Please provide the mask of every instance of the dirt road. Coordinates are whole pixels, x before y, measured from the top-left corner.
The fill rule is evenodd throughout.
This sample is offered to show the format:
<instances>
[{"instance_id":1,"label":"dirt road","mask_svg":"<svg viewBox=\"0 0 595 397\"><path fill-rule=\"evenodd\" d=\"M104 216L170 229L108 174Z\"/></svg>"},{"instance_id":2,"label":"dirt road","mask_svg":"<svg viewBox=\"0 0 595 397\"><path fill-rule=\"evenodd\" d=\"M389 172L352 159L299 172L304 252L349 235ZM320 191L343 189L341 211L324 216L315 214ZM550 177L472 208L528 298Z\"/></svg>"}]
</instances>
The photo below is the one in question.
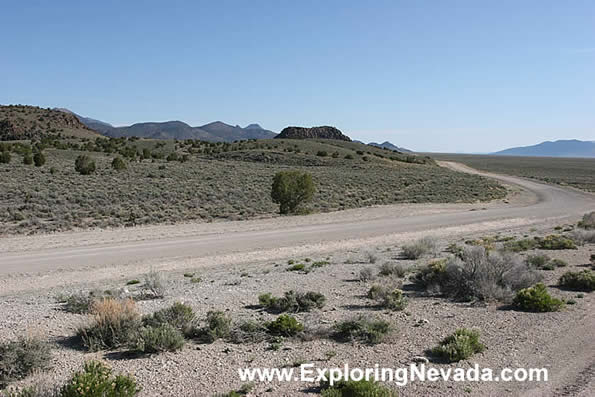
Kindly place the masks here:
<instances>
[{"instance_id":1,"label":"dirt road","mask_svg":"<svg viewBox=\"0 0 595 397\"><path fill-rule=\"evenodd\" d=\"M501 227L504 222L514 220L528 224L544 219L575 217L595 208L595 195L509 176L481 173L460 164L445 162L441 165L463 172L471 172L495 178L509 185L520 186L534 198L516 203L489 206L452 205L441 211L426 211L417 209L412 215L386 207L378 209L363 209L359 212L369 210L370 217L361 216L354 220L340 213L304 216L293 222L285 222L279 218L250 222L237 222L235 226L207 225L186 235L173 232L174 237L163 235L156 237L140 228L127 232L135 236L122 236L126 231L104 231L96 235L83 233L79 235L72 233L54 236L55 245L31 244L32 241L43 241L45 237L19 237L0 240L0 274L35 272L84 266L123 265L148 260L154 261L188 257L197 258L288 247L370 238L399 233L429 231L456 226L461 227L491 222ZM111 232L115 238L105 240ZM71 238L74 244L66 244Z\"/></svg>"}]
</instances>

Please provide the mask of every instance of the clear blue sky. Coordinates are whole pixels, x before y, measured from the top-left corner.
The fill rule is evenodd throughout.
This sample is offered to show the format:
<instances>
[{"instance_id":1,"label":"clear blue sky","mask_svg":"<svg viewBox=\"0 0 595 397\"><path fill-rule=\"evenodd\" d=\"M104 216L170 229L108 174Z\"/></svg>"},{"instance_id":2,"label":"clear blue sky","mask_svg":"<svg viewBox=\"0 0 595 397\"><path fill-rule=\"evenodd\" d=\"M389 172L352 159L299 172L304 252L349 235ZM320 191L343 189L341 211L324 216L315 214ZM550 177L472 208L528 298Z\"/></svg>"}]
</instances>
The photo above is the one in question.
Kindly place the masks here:
<instances>
[{"instance_id":1,"label":"clear blue sky","mask_svg":"<svg viewBox=\"0 0 595 397\"><path fill-rule=\"evenodd\" d=\"M121 125L142 121L181 120L195 126L219 119L232 124L258 123L277 132L288 125L335 125L355 139L385 141L422 151L485 152L547 140L573 138L595 140L595 1L500 0L496 1L224 1L1 1L0 103L18 103L52 107L66 107L82 115Z\"/></svg>"}]
</instances>

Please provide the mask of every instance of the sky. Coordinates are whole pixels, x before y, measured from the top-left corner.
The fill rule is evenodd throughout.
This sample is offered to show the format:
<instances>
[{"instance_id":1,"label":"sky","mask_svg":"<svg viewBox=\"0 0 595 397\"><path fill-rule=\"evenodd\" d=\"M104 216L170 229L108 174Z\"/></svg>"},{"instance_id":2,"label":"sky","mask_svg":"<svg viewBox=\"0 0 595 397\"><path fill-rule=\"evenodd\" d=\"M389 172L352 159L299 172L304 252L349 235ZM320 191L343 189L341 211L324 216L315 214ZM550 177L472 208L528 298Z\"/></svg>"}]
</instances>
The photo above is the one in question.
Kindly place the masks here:
<instances>
[{"instance_id":1,"label":"sky","mask_svg":"<svg viewBox=\"0 0 595 397\"><path fill-rule=\"evenodd\" d=\"M181 120L195 127L216 120L244 126L253 122L278 132L287 126L334 125L355 140L388 142L418 151L451 152L490 152L514 146L535 144L545 140L574 139L595 140L595 2L591 0L405 1L331 1L239 1L220 0L200 1L18 1L0 0L3 18L0 27L0 103L69 108L79 114L119 125L148 121Z\"/></svg>"}]
</instances>

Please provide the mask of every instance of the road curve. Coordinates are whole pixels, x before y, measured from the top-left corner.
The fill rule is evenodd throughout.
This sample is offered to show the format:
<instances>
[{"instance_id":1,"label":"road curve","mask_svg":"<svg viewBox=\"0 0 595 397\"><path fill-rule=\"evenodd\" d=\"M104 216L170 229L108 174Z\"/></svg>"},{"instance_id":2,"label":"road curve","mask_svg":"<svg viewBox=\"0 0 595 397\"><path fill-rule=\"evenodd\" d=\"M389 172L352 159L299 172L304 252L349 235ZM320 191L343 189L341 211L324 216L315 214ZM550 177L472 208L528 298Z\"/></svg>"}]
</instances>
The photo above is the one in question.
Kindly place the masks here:
<instances>
[{"instance_id":1,"label":"road curve","mask_svg":"<svg viewBox=\"0 0 595 397\"><path fill-rule=\"evenodd\" d=\"M303 245L354 239L371 238L395 233L429 231L445 227L471 225L477 223L518 218L538 219L581 215L586 212L595 210L595 195L567 188L544 184L521 178L480 172L457 163L443 162L440 164L457 171L477 174L497 179L505 183L519 186L535 194L538 199L530 204L494 208L478 211L463 210L454 212L408 216L397 215L374 219L318 224L310 224L249 231L242 230L223 233L204 233L181 237L153 239L140 241L21 251L2 253L0 259L0 274L46 271L77 266L122 265L148 260L199 257L286 247L295 247Z\"/></svg>"}]
</instances>

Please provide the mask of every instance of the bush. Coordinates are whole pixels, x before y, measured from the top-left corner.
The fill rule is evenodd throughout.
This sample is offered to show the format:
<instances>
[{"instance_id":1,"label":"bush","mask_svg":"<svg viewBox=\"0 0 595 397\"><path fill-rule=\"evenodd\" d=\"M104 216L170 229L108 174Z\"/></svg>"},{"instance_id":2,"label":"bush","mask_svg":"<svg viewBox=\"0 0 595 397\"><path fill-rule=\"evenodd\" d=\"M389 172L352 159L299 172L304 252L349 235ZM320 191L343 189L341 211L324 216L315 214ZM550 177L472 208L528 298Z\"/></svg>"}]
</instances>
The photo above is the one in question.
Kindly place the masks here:
<instances>
[{"instance_id":1,"label":"bush","mask_svg":"<svg viewBox=\"0 0 595 397\"><path fill-rule=\"evenodd\" d=\"M591 292L591 291L595 290L595 272L592 270L584 270L579 272L574 272L570 271L562 275L559 281L559 285L564 288L577 291Z\"/></svg>"},{"instance_id":2,"label":"bush","mask_svg":"<svg viewBox=\"0 0 595 397\"><path fill-rule=\"evenodd\" d=\"M11 162L11 156L10 152L6 151L1 151L0 154L0 164L7 164Z\"/></svg>"},{"instance_id":3,"label":"bush","mask_svg":"<svg viewBox=\"0 0 595 397\"><path fill-rule=\"evenodd\" d=\"M81 314L89 312L92 306L93 302L101 298L101 293L95 291L91 291L87 293L83 292L77 292L67 296L62 300L63 305L62 308L65 312Z\"/></svg>"},{"instance_id":4,"label":"bush","mask_svg":"<svg viewBox=\"0 0 595 397\"><path fill-rule=\"evenodd\" d=\"M572 240L576 242L578 244L582 245L586 243L595 243L595 230L574 230L571 235L572 236Z\"/></svg>"},{"instance_id":5,"label":"bush","mask_svg":"<svg viewBox=\"0 0 595 397\"><path fill-rule=\"evenodd\" d=\"M320 157L325 157L329 154L325 151L317 151L317 154L316 155Z\"/></svg>"},{"instance_id":6,"label":"bush","mask_svg":"<svg viewBox=\"0 0 595 397\"><path fill-rule=\"evenodd\" d=\"M359 280L363 282L365 282L373 280L375 277L373 269L369 267L360 270L359 276Z\"/></svg>"},{"instance_id":7,"label":"bush","mask_svg":"<svg viewBox=\"0 0 595 397\"><path fill-rule=\"evenodd\" d=\"M202 328L191 328L186 333L187 336L195 337L204 343L212 343L218 339L223 338L229 338L231 331L231 319L222 312L220 311L209 311L207 314L207 325Z\"/></svg>"},{"instance_id":8,"label":"bush","mask_svg":"<svg viewBox=\"0 0 595 397\"><path fill-rule=\"evenodd\" d=\"M420 287L428 291L439 290L440 286L445 282L446 272L446 267L447 259L434 261L423 267L416 273L413 279L414 283ZM462 258L464 252L464 248L457 257Z\"/></svg>"},{"instance_id":9,"label":"bush","mask_svg":"<svg viewBox=\"0 0 595 397\"><path fill-rule=\"evenodd\" d=\"M127 166L123 159L119 157L115 157L112 161L111 165L113 169L118 170L123 170L127 168Z\"/></svg>"},{"instance_id":10,"label":"bush","mask_svg":"<svg viewBox=\"0 0 595 397\"><path fill-rule=\"evenodd\" d=\"M195 314L192 308L188 305L176 301L172 306L157 311L151 315L144 316L142 320L144 325L150 327L157 327L165 324L181 331L186 331L191 327L195 319Z\"/></svg>"},{"instance_id":11,"label":"bush","mask_svg":"<svg viewBox=\"0 0 595 397\"><path fill-rule=\"evenodd\" d=\"M545 255L531 255L527 257L526 262L529 266L534 267L532 268L543 269L550 261L550 260L549 256Z\"/></svg>"},{"instance_id":12,"label":"bush","mask_svg":"<svg viewBox=\"0 0 595 397\"><path fill-rule=\"evenodd\" d=\"M354 319L348 320L335 324L333 336L336 340L343 342L355 341L359 341L370 344L376 344L381 342L391 329L390 324L384 320L376 319L372 319L360 316Z\"/></svg>"},{"instance_id":13,"label":"bush","mask_svg":"<svg viewBox=\"0 0 595 397\"><path fill-rule=\"evenodd\" d=\"M33 157L33 161L34 161L36 167L40 167L44 165L46 163L46 159L44 154L41 152L36 152Z\"/></svg>"},{"instance_id":14,"label":"bush","mask_svg":"<svg viewBox=\"0 0 595 397\"><path fill-rule=\"evenodd\" d=\"M79 174L84 175L88 175L94 172L96 168L94 160L90 156L86 155L79 155L75 161L75 169Z\"/></svg>"},{"instance_id":15,"label":"bush","mask_svg":"<svg viewBox=\"0 0 595 397\"><path fill-rule=\"evenodd\" d=\"M93 320L91 324L78 330L78 335L81 339L85 347L91 351L117 348L128 345L132 341L134 341L141 328L141 318L133 300L128 299L124 300L116 300L112 298L104 298L104 299L93 302L91 309Z\"/></svg>"},{"instance_id":16,"label":"bush","mask_svg":"<svg viewBox=\"0 0 595 397\"><path fill-rule=\"evenodd\" d=\"M517 290L530 286L539 281L541 277L538 272L531 268L517 256L508 252L489 252L482 246L464 248L461 258L457 257L449 258L444 264L437 262L422 270L416 277L417 283L425 286L428 291L436 291L455 299L464 300L470 300L474 299L487 300L494 299L504 301L509 300Z\"/></svg>"},{"instance_id":17,"label":"bush","mask_svg":"<svg viewBox=\"0 0 595 397\"><path fill-rule=\"evenodd\" d=\"M425 255L430 254L435 254L437 250L437 243L435 239L431 237L425 237L420 239L414 243L407 245L403 246L402 250L403 256L407 259L418 259Z\"/></svg>"},{"instance_id":18,"label":"bush","mask_svg":"<svg viewBox=\"0 0 595 397\"><path fill-rule=\"evenodd\" d=\"M554 259L552 260L551 260L550 264L555 267L564 267L568 266L568 263L566 261L559 259Z\"/></svg>"},{"instance_id":19,"label":"bush","mask_svg":"<svg viewBox=\"0 0 595 397\"><path fill-rule=\"evenodd\" d=\"M151 271L145 275L144 279L144 283L142 287L142 299L159 299L164 297L166 293L166 288L161 274L151 268Z\"/></svg>"},{"instance_id":20,"label":"bush","mask_svg":"<svg viewBox=\"0 0 595 397\"><path fill-rule=\"evenodd\" d=\"M394 311L398 311L402 310L406 307L408 303L406 299L403 295L403 291L397 288L387 286L373 285L370 289L367 294L368 298L377 301L380 307L386 308Z\"/></svg>"},{"instance_id":21,"label":"bush","mask_svg":"<svg viewBox=\"0 0 595 397\"><path fill-rule=\"evenodd\" d=\"M137 395L140 389L133 378L125 375L120 375L112 376L112 370L106 365L97 361L89 361L84 364L83 371L76 373L64 386L61 391L61 397L129 397Z\"/></svg>"},{"instance_id":22,"label":"bush","mask_svg":"<svg viewBox=\"0 0 595 397\"><path fill-rule=\"evenodd\" d=\"M365 380L355 381L351 380L345 381L343 380L331 386L325 384L321 386L323 390L321 394L322 397L397 397L398 393L387 388L375 382Z\"/></svg>"},{"instance_id":23,"label":"bush","mask_svg":"<svg viewBox=\"0 0 595 397\"><path fill-rule=\"evenodd\" d=\"M266 327L268 331L271 335L288 337L296 335L304 330L304 326L294 317L289 315L281 315L274 321L266 323Z\"/></svg>"},{"instance_id":24,"label":"bush","mask_svg":"<svg viewBox=\"0 0 595 397\"><path fill-rule=\"evenodd\" d=\"M35 370L40 370L49 367L51 356L50 346L45 342L33 337L19 337L16 341L0 343L0 389L6 383L15 380L23 379Z\"/></svg>"},{"instance_id":25,"label":"bush","mask_svg":"<svg viewBox=\"0 0 595 397\"><path fill-rule=\"evenodd\" d=\"M25 165L29 165L33 164L33 158L30 153L26 153L23 157L23 164Z\"/></svg>"},{"instance_id":26,"label":"bush","mask_svg":"<svg viewBox=\"0 0 595 397\"><path fill-rule=\"evenodd\" d=\"M280 213L283 214L295 213L300 206L311 201L315 191L315 186L312 177L309 173L298 171L281 171L274 175L271 193L271 197L273 202L280 205Z\"/></svg>"},{"instance_id":27,"label":"bush","mask_svg":"<svg viewBox=\"0 0 595 397\"><path fill-rule=\"evenodd\" d=\"M260 342L266 340L268 337L268 330L265 324L253 320L249 320L241 323L236 326L231 330L229 338L231 342L236 343Z\"/></svg>"},{"instance_id":28,"label":"bush","mask_svg":"<svg viewBox=\"0 0 595 397\"><path fill-rule=\"evenodd\" d=\"M546 250L556 250L573 249L577 249L575 243L570 239L560 235L550 235L543 238L536 238L537 242L539 248Z\"/></svg>"},{"instance_id":29,"label":"bush","mask_svg":"<svg viewBox=\"0 0 595 397\"><path fill-rule=\"evenodd\" d=\"M390 276L394 275L401 278L405 276L407 272L405 268L405 267L400 264L396 263L386 262L384 264L380 266L379 274L383 276Z\"/></svg>"},{"instance_id":30,"label":"bush","mask_svg":"<svg viewBox=\"0 0 595 397\"><path fill-rule=\"evenodd\" d=\"M460 361L471 357L473 354L482 352L486 347L478 340L480 335L478 331L462 328L464 329L459 329L453 334L447 337L440 342L439 345L431 350L431 354L444 360L450 363Z\"/></svg>"},{"instance_id":31,"label":"bush","mask_svg":"<svg viewBox=\"0 0 595 397\"><path fill-rule=\"evenodd\" d=\"M551 312L560 310L564 305L563 301L550 296L544 284L539 283L534 286L519 290L513 301L513 305L518 309L533 312Z\"/></svg>"},{"instance_id":32,"label":"bush","mask_svg":"<svg viewBox=\"0 0 595 397\"><path fill-rule=\"evenodd\" d=\"M354 156L350 154L348 154L344 156L345 159L352 160L354 159Z\"/></svg>"},{"instance_id":33,"label":"bush","mask_svg":"<svg viewBox=\"0 0 595 397\"><path fill-rule=\"evenodd\" d=\"M166 323L163 323L156 326L150 326L142 329L136 339L131 345L134 350L145 353L157 353L167 351L173 352L181 349L184 344L184 336L181 331L170 324Z\"/></svg>"},{"instance_id":34,"label":"bush","mask_svg":"<svg viewBox=\"0 0 595 397\"><path fill-rule=\"evenodd\" d=\"M172 152L167 156L166 161L170 162L173 161L177 161L179 160L178 155L176 152Z\"/></svg>"},{"instance_id":35,"label":"bush","mask_svg":"<svg viewBox=\"0 0 595 397\"><path fill-rule=\"evenodd\" d=\"M270 293L259 295L259 304L269 311L278 313L285 312L291 312L296 313L298 312L309 311L315 308L321 309L324 306L326 299L324 295L316 292L311 292L301 293L293 291L287 291L283 297L278 298L272 296Z\"/></svg>"},{"instance_id":36,"label":"bush","mask_svg":"<svg viewBox=\"0 0 595 397\"><path fill-rule=\"evenodd\" d=\"M595 229L595 211L591 211L593 212L588 213L583 216L582 220L578 222L578 227L585 229Z\"/></svg>"},{"instance_id":37,"label":"bush","mask_svg":"<svg viewBox=\"0 0 595 397\"><path fill-rule=\"evenodd\" d=\"M522 240L509 241L504 244L504 249L509 251L516 252L520 252L535 249L538 245L536 239L520 239Z\"/></svg>"}]
</instances>

